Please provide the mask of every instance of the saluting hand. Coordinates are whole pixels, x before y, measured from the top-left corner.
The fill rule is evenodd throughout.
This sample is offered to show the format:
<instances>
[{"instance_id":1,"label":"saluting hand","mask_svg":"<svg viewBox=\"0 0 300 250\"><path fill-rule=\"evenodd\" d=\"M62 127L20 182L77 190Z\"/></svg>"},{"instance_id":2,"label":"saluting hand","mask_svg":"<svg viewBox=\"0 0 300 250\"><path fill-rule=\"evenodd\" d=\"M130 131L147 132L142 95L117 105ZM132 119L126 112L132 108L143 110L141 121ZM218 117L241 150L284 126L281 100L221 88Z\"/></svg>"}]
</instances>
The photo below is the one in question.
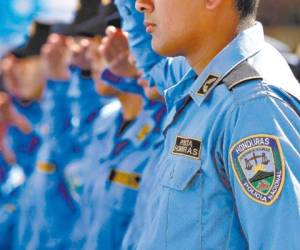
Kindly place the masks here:
<instances>
[{"instance_id":1,"label":"saluting hand","mask_svg":"<svg viewBox=\"0 0 300 250\"><path fill-rule=\"evenodd\" d=\"M136 77L140 76L140 72L136 67L132 56L130 52L128 41L126 34L119 29L112 26L108 26L106 30L106 37L102 39L102 43L99 48L100 52L105 60L110 71L117 75L125 77Z\"/></svg>"},{"instance_id":2,"label":"saluting hand","mask_svg":"<svg viewBox=\"0 0 300 250\"><path fill-rule=\"evenodd\" d=\"M61 35L55 34L51 34L48 38L47 43L42 47L42 51L41 54L43 59L44 67L45 65L46 79L61 80L67 80L68 78L68 67L69 59L68 61L69 54L69 50L67 44L67 38Z\"/></svg>"}]
</instances>

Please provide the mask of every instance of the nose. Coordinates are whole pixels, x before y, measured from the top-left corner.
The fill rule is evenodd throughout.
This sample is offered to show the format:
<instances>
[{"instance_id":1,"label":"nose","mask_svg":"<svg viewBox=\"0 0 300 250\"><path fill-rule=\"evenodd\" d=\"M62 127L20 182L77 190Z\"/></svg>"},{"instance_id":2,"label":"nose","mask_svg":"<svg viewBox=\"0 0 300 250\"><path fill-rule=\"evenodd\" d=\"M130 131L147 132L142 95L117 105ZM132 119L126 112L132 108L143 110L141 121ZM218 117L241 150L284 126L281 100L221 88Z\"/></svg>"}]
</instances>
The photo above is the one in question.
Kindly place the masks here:
<instances>
[{"instance_id":1,"label":"nose","mask_svg":"<svg viewBox=\"0 0 300 250\"><path fill-rule=\"evenodd\" d=\"M152 12L154 8L154 6L152 0L136 0L135 7L137 11L145 13L143 12Z\"/></svg>"}]
</instances>

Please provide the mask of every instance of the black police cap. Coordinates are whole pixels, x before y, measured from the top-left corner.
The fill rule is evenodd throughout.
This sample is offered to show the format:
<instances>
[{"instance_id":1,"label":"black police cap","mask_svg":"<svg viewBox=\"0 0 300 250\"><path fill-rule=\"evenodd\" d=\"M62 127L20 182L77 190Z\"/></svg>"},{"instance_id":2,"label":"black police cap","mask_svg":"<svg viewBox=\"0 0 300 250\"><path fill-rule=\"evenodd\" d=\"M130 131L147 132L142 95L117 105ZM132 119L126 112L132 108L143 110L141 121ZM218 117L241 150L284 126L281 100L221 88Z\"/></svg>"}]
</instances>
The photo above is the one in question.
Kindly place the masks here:
<instances>
[{"instance_id":1,"label":"black police cap","mask_svg":"<svg viewBox=\"0 0 300 250\"><path fill-rule=\"evenodd\" d=\"M98 15L80 24L76 25L75 30L76 28L76 33L81 36L93 37L98 35L102 36L105 35L105 31L107 26L112 25L116 27L120 27L121 25L121 18L117 10L116 6L112 3L111 4L103 6L102 5L100 9Z\"/></svg>"},{"instance_id":2,"label":"black police cap","mask_svg":"<svg viewBox=\"0 0 300 250\"><path fill-rule=\"evenodd\" d=\"M11 51L12 54L18 58L24 58L32 56L39 55L41 50L41 48L45 43L46 42L52 26L45 24L35 22L33 27L33 31L29 38L29 39L26 44Z\"/></svg>"},{"instance_id":3,"label":"black police cap","mask_svg":"<svg viewBox=\"0 0 300 250\"><path fill-rule=\"evenodd\" d=\"M77 36L76 29L76 25L90 19L98 14L98 12L100 4L100 0L81 0L80 3L79 7L75 15L74 21L70 24L59 24L53 25L51 32L56 33L67 36Z\"/></svg>"}]
</instances>

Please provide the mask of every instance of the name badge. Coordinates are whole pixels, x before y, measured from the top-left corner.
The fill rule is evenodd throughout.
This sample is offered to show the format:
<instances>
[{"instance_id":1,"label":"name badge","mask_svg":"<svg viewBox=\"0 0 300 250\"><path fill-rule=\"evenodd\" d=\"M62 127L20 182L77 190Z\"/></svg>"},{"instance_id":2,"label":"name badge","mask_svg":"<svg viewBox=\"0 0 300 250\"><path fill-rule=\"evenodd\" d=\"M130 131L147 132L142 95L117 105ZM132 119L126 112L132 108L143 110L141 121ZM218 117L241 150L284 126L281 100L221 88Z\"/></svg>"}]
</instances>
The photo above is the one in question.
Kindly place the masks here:
<instances>
[{"instance_id":1,"label":"name badge","mask_svg":"<svg viewBox=\"0 0 300 250\"><path fill-rule=\"evenodd\" d=\"M189 157L196 159L198 159L200 158L201 146L201 141L199 140L177 136L175 145L174 146L173 150L173 154L177 155L181 155Z\"/></svg>"}]
</instances>

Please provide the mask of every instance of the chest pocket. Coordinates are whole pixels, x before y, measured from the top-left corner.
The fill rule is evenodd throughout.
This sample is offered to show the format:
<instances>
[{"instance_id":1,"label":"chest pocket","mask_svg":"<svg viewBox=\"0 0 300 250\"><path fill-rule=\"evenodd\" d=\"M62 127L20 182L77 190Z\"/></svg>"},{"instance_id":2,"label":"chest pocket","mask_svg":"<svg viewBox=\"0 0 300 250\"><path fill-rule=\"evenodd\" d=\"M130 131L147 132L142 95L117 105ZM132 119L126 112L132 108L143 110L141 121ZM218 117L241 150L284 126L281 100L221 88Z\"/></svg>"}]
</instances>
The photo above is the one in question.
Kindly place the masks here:
<instances>
[{"instance_id":1,"label":"chest pocket","mask_svg":"<svg viewBox=\"0 0 300 250\"><path fill-rule=\"evenodd\" d=\"M173 158L168 159L165 164L167 167L162 180L162 184L164 187L168 187L179 191L182 191L186 189L193 184L194 180L200 175L201 171L201 161L182 156L173 156Z\"/></svg>"}]
</instances>

